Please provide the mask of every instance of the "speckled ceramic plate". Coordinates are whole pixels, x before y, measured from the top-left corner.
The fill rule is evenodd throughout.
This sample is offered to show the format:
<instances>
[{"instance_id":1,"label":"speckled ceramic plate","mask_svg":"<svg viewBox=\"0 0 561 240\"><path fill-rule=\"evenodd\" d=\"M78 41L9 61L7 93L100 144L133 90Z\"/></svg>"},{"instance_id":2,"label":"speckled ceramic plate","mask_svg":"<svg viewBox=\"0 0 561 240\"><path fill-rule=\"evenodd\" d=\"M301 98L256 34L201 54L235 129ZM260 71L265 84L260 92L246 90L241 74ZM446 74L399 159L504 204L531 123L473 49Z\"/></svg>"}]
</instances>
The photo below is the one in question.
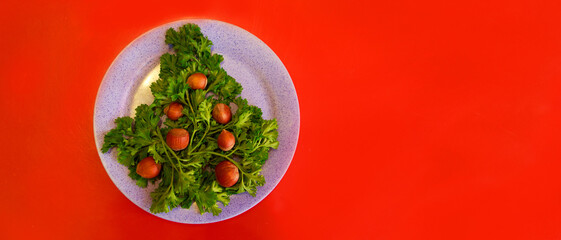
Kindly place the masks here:
<instances>
[{"instance_id":1,"label":"speckled ceramic plate","mask_svg":"<svg viewBox=\"0 0 561 240\"><path fill-rule=\"evenodd\" d=\"M167 213L153 215L175 222L196 224L216 222L234 217L253 207L269 194L279 182L289 167L297 145L300 121L298 101L294 86L288 73L281 61L268 46L252 34L234 25L214 20L203 20L193 19L174 22L157 27L137 38L120 53L109 68L99 88L94 111L94 129L95 139L102 163L111 179L124 195L141 208L148 211L152 201L149 195L157 186L151 185L146 188L139 188L128 175L129 170L117 162L115 150L103 155L99 150L103 143L103 137L114 126L114 119L123 116L133 116L134 108L143 103L151 103L153 99L149 89L150 83L156 80L159 72L159 57L171 49L164 43L165 31L171 27L176 28L186 23L194 23L200 26L202 31L214 44L212 52L224 55L223 68L241 84L244 89L241 95L248 100L250 104L258 106L263 110L264 119L277 118L279 127L279 149L270 151L270 157L263 167L262 173L266 180L266 184L258 189L256 198L246 193L231 196L231 203L223 208L222 212L218 217L208 213L201 215L194 206L189 209L176 208Z\"/></svg>"}]
</instances>

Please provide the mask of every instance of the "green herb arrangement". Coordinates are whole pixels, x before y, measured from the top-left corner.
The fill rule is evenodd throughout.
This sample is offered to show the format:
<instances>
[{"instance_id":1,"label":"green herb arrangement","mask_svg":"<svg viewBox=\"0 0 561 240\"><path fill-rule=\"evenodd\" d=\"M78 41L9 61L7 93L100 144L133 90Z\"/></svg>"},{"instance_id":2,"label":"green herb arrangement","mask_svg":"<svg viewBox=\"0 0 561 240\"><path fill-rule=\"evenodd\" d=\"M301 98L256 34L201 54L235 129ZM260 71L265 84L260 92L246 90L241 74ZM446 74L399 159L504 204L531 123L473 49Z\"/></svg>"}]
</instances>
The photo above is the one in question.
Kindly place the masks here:
<instances>
[{"instance_id":1,"label":"green herb arrangement","mask_svg":"<svg viewBox=\"0 0 561 240\"><path fill-rule=\"evenodd\" d=\"M242 86L220 66L223 56L211 53L212 42L202 34L199 27L194 24L187 24L176 30L170 28L166 33L165 43L173 46L174 54L167 53L161 56L159 79L150 86L154 101L149 105L144 104L137 107L135 117L120 117L115 120L116 127L106 134L101 152L107 153L112 147L116 149L118 162L128 167L130 171L129 175L141 187L146 187L149 182L160 185L151 193L152 201L150 211L154 213L168 212L175 207L190 208L195 202L202 215L207 211L217 216L221 211L218 202L228 206L231 195L246 192L255 197L257 188L266 182L261 172L263 165L267 159L271 148L276 149L279 145L276 119L264 120L260 108L248 104L247 100L240 97Z\"/></svg>"}]
</instances>

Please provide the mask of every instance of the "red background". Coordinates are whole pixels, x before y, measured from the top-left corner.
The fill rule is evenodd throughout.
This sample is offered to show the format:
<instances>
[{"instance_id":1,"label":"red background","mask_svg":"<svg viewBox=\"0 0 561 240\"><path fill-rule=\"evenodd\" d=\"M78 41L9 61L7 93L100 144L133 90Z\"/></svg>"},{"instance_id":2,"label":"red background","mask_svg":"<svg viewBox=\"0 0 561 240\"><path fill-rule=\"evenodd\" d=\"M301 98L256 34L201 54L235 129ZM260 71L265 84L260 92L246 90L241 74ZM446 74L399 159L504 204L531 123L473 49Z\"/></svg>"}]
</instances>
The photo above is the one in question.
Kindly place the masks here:
<instances>
[{"instance_id":1,"label":"red background","mask_svg":"<svg viewBox=\"0 0 561 240\"><path fill-rule=\"evenodd\" d=\"M559 1L325 1L94 1L5 1L0 1L0 124L2 160L0 166L0 238L132 239L155 238L205 239L210 238L237 239L561 239L561 23L561 5ZM95 97L104 73L121 50L139 35L159 25L184 18L211 18L235 24L255 34L277 53L290 73L298 93L301 111L301 128L299 144L290 168L276 189L260 204L233 219L207 225L187 225L170 222L153 216L134 205L112 184L101 163L94 142L92 122Z\"/></svg>"}]
</instances>

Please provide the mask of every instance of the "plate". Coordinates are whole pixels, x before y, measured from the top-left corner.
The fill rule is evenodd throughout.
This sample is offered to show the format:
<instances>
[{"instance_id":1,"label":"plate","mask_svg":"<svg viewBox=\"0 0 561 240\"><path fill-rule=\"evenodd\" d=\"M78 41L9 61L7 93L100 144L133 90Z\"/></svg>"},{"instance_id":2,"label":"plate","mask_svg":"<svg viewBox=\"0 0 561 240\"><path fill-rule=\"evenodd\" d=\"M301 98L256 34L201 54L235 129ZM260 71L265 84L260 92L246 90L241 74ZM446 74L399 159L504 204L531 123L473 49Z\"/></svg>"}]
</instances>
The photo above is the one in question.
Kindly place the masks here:
<instances>
[{"instance_id":1,"label":"plate","mask_svg":"<svg viewBox=\"0 0 561 240\"><path fill-rule=\"evenodd\" d=\"M278 124L280 148L271 150L269 159L263 166L262 172L266 181L265 185L258 188L256 197L252 197L247 193L232 195L230 204L226 206L221 205L222 213L216 217L210 213L200 214L195 205L188 209L176 208L167 213L153 214L159 217L175 222L197 224L216 222L231 218L246 211L260 202L276 187L289 167L296 148L299 134L300 116L298 100L294 86L287 70L275 53L263 42L255 36L241 28L221 21L202 19L191 19L169 23L150 30L133 41L118 55L107 71L99 87L94 110L94 132L97 149L103 166L114 183L122 193L136 205L148 212L152 201L149 194L158 186L151 184L146 188L139 188L128 175L129 170L117 162L115 150L104 154L100 152L104 135L115 126L114 118L125 116L134 116L134 108L138 105L144 103L150 104L153 99L149 89L150 83L158 79L159 67L159 57L163 54L171 51L171 47L164 43L165 33L170 27L175 29L187 23L194 23L200 26L202 33L213 42L212 52L224 55L222 67L243 86L242 96L251 104L261 108L265 119L277 118Z\"/></svg>"}]
</instances>

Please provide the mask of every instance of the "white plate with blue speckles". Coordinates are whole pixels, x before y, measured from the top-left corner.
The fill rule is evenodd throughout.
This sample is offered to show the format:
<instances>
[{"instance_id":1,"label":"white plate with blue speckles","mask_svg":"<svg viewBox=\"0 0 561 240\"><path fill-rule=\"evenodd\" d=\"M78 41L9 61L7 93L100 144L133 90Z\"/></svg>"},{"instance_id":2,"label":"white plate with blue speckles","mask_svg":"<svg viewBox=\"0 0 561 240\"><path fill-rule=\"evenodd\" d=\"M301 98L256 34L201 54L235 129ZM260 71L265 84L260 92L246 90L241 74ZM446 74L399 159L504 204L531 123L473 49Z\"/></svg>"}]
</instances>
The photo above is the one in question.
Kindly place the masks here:
<instances>
[{"instance_id":1,"label":"white plate with blue speckles","mask_svg":"<svg viewBox=\"0 0 561 240\"><path fill-rule=\"evenodd\" d=\"M99 87L94 110L94 133L96 144L102 163L111 179L121 192L136 205L148 212L152 201L149 194L158 186L151 184L146 188L139 188L128 175L129 169L117 162L115 150L104 154L100 152L104 135L115 126L114 119L124 116L134 116L134 108L142 103L150 104L153 99L149 88L150 84L158 78L160 56L171 49L165 42L165 31L170 28L177 28L187 23L196 23L201 29L202 33L213 42L212 52L224 55L222 67L243 86L242 96L251 104L261 108L265 119L276 118L279 126L278 131L279 148L270 152L269 158L263 167L262 173L266 180L265 185L258 188L256 197L252 197L247 193L232 195L230 205L222 206L222 213L217 216L207 213L201 215L193 205L190 209L176 208L167 213L158 213L153 215L175 222L197 224L216 222L231 218L244 212L256 205L276 187L289 167L296 148L299 134L300 116L298 100L294 86L287 70L275 53L263 42L255 36L239 27L216 20L193 19L173 22L155 28L142 35L129 44L116 58L107 71Z\"/></svg>"}]
</instances>

